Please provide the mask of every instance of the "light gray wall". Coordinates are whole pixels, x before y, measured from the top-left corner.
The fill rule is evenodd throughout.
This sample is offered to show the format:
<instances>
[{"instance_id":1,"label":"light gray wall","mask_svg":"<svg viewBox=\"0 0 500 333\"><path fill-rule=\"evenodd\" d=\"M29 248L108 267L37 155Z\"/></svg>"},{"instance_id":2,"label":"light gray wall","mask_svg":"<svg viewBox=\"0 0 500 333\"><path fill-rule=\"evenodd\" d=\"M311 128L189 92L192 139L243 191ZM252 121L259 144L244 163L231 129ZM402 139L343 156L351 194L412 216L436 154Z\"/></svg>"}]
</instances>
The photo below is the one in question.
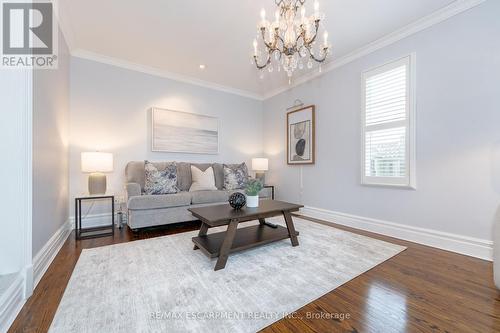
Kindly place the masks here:
<instances>
[{"instance_id":1,"label":"light gray wall","mask_svg":"<svg viewBox=\"0 0 500 333\"><path fill-rule=\"evenodd\" d=\"M500 204L500 112L498 99L500 95L500 44L498 38L500 34L500 1L488 1L482 5L365 57L328 73L319 78L265 101L264 116L265 150L270 159L269 182L277 184L277 195L281 199L304 203L309 206L484 239L492 240L492 227ZM417 71L417 191L374 187L360 186L360 138L361 72L399 58L416 51ZM286 165L285 132L285 110L297 98L316 107L317 165L303 167L303 184L302 195L299 183L299 167Z\"/></svg>"},{"instance_id":2,"label":"light gray wall","mask_svg":"<svg viewBox=\"0 0 500 333\"><path fill-rule=\"evenodd\" d=\"M68 221L68 156L69 104L69 86L70 82L69 53L63 35L59 32L59 41L58 70L35 70L33 80L33 203L32 252L34 257L46 243L63 224Z\"/></svg>"},{"instance_id":3,"label":"light gray wall","mask_svg":"<svg viewBox=\"0 0 500 333\"><path fill-rule=\"evenodd\" d=\"M133 160L214 162L250 162L250 158L263 154L262 113L262 102L206 88L200 87L113 66L73 57L71 61L70 177L70 198L87 191L87 175L82 173L80 167L80 152L99 150L114 153L114 172L108 175L108 187L110 191L123 195L124 169L127 162ZM165 153L151 152L151 120L149 110L152 106L219 117L220 153L216 155ZM73 200L71 200L70 211L73 216ZM90 214L101 212L94 209Z\"/></svg>"}]
</instances>

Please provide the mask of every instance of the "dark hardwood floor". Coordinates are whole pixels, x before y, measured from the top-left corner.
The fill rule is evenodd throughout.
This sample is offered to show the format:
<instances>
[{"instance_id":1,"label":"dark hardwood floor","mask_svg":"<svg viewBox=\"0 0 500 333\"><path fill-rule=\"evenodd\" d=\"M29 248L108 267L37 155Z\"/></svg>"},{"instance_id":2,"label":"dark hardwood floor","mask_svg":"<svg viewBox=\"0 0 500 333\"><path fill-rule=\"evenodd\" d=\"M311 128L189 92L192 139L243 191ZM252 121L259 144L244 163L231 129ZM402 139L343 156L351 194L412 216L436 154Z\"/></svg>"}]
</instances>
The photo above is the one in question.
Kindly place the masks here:
<instances>
[{"instance_id":1,"label":"dark hardwood floor","mask_svg":"<svg viewBox=\"0 0 500 333\"><path fill-rule=\"evenodd\" d=\"M407 250L303 307L292 315L277 322L262 331L267 333L276 332L420 332L500 332L500 294L493 286L492 263L408 242L340 226L335 227L409 247ZM68 239L16 319L9 332L46 332L48 329L82 249L155 237L198 229L200 224L194 222L147 230L134 234L128 228L118 231L114 237L75 241L73 233Z\"/></svg>"}]
</instances>

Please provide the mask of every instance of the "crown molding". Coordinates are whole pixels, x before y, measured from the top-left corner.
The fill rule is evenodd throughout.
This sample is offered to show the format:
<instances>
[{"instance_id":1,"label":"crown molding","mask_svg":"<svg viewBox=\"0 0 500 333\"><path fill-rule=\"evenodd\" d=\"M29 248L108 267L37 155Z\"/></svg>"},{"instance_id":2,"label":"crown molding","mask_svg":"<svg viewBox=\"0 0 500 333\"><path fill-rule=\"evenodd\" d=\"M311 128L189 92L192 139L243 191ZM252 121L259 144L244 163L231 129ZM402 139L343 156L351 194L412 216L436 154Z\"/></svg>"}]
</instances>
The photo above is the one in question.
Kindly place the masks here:
<instances>
[{"instance_id":1,"label":"crown molding","mask_svg":"<svg viewBox=\"0 0 500 333\"><path fill-rule=\"evenodd\" d=\"M66 20L64 15L61 14L60 0L50 0L53 4L54 8L53 11L55 15L55 20L58 24L58 26L63 36L67 46L70 53L73 49L75 44L75 35L71 27L71 24Z\"/></svg>"},{"instance_id":2,"label":"crown molding","mask_svg":"<svg viewBox=\"0 0 500 333\"><path fill-rule=\"evenodd\" d=\"M361 58L383 48L444 21L479 5L488 0L457 0L445 7L398 30L368 44L342 57L336 59L323 66L321 73L313 71L305 73L301 76L297 76L291 85L283 85L267 93L258 93L230 87L184 75L166 71L152 67L131 62L124 60L103 55L81 49L75 49L75 40L71 25L59 16L58 19L62 31L69 49L72 56L107 64L118 67L186 83L262 101L280 94L321 76L327 73ZM57 9L56 14L59 10L58 5L59 0L51 0L55 5Z\"/></svg>"},{"instance_id":3,"label":"crown molding","mask_svg":"<svg viewBox=\"0 0 500 333\"><path fill-rule=\"evenodd\" d=\"M458 0L445 7L402 28L368 44L358 49L323 66L321 73L315 71L306 73L300 76L296 77L292 84L280 87L264 95L262 99L266 100L296 87L321 76L329 72L345 65L410 36L442 22L459 14L475 7L483 3L488 0Z\"/></svg>"},{"instance_id":4,"label":"crown molding","mask_svg":"<svg viewBox=\"0 0 500 333\"><path fill-rule=\"evenodd\" d=\"M156 68L135 63L107 56L80 49L71 51L71 55L74 57L90 60L142 73L169 79L202 87L223 92L237 95L261 101L263 100L263 95L218 84L183 75L162 70Z\"/></svg>"}]
</instances>

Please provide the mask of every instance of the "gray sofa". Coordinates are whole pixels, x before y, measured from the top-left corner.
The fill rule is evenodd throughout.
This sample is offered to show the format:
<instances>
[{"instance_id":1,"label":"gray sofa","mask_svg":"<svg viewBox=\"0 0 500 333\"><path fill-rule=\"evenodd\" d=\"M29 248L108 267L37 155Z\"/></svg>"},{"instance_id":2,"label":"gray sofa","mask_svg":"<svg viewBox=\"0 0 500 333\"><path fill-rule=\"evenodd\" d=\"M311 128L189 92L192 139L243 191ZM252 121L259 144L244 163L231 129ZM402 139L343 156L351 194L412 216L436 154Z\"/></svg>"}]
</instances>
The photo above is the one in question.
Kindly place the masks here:
<instances>
[{"instance_id":1,"label":"gray sofa","mask_svg":"<svg viewBox=\"0 0 500 333\"><path fill-rule=\"evenodd\" d=\"M128 225L133 230L141 228L174 223L196 220L187 209L191 207L197 207L224 203L228 201L229 195L236 191L227 191L223 189L224 179L223 168L222 164L216 163L207 163L201 164L182 162L177 162L177 185L180 191L174 194L156 195L144 195L144 161L132 161L127 164L125 172L126 180L126 199L128 214ZM191 164L203 171L212 166L214 170L215 184L218 190L206 191L188 192L191 185ZM261 199L271 199L271 193L267 189L263 189L260 194ZM164 169L167 162L153 162L158 169Z\"/></svg>"}]
</instances>

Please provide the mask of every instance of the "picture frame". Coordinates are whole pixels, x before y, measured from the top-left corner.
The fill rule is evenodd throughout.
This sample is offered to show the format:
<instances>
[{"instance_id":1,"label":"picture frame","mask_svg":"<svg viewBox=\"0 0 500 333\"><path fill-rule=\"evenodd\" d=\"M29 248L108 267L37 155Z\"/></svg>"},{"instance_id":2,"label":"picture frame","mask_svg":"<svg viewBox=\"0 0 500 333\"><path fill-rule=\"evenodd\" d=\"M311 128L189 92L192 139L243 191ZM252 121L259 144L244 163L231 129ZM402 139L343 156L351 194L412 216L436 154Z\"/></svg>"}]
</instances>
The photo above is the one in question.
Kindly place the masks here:
<instances>
[{"instance_id":1,"label":"picture frame","mask_svg":"<svg viewBox=\"0 0 500 333\"><path fill-rule=\"evenodd\" d=\"M151 110L151 151L156 152L187 153L196 154L219 154L219 121L217 117L166 109L152 107Z\"/></svg>"},{"instance_id":2,"label":"picture frame","mask_svg":"<svg viewBox=\"0 0 500 333\"><path fill-rule=\"evenodd\" d=\"M287 113L286 121L287 131L287 165L310 165L315 163L315 105L310 105Z\"/></svg>"}]
</instances>

